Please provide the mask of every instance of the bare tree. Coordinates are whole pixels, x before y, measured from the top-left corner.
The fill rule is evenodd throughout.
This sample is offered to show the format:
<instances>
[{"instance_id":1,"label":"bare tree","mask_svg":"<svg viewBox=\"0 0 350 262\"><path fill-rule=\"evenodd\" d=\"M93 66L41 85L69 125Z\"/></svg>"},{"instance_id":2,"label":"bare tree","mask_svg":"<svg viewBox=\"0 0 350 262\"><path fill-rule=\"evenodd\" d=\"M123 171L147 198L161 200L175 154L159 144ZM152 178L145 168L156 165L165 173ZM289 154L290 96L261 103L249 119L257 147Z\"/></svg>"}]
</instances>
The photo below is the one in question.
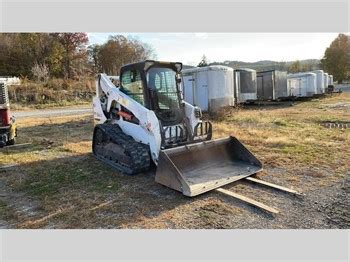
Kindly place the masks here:
<instances>
[{"instance_id":1,"label":"bare tree","mask_svg":"<svg viewBox=\"0 0 350 262\"><path fill-rule=\"evenodd\" d=\"M331 44L326 50L323 58L321 61L322 68L324 69L334 76L334 79L340 83L344 80L350 77L350 36L345 34L339 34L338 36Z\"/></svg>"},{"instance_id":2,"label":"bare tree","mask_svg":"<svg viewBox=\"0 0 350 262\"><path fill-rule=\"evenodd\" d=\"M116 35L114 36L110 36L108 40L105 44L91 47L89 50L90 59L98 69L108 74L115 75L119 72L121 67L126 64L132 63L151 58L155 55L152 47L136 39L132 38L128 38L122 35Z\"/></svg>"},{"instance_id":3,"label":"bare tree","mask_svg":"<svg viewBox=\"0 0 350 262\"><path fill-rule=\"evenodd\" d=\"M32 68L31 70L34 77L37 81L47 81L49 78L49 69L47 65L45 64L43 64L41 65L36 62Z\"/></svg>"},{"instance_id":4,"label":"bare tree","mask_svg":"<svg viewBox=\"0 0 350 262\"><path fill-rule=\"evenodd\" d=\"M206 56L204 55L203 55L201 60L199 64L196 66L201 67L209 66L208 65L208 61Z\"/></svg>"}]
</instances>

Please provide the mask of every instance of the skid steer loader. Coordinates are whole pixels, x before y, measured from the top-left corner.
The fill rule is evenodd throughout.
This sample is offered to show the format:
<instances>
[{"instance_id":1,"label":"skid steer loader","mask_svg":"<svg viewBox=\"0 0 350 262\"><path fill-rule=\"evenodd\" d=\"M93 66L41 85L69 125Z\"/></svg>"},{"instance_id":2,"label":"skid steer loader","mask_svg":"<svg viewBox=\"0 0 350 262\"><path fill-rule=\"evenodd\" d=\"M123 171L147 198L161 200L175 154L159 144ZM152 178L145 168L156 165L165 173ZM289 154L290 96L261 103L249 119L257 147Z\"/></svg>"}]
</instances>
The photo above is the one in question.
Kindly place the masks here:
<instances>
[{"instance_id":1,"label":"skid steer loader","mask_svg":"<svg viewBox=\"0 0 350 262\"><path fill-rule=\"evenodd\" d=\"M186 102L182 99L181 88L180 89L182 63L163 62L149 60L123 66L120 71L119 86L113 84L110 77L104 74L98 74L96 88L96 95L93 99L94 119L96 124L94 130L92 148L94 154L97 158L110 165L120 172L131 175L148 170L152 162L157 165L157 169L155 178L156 182L181 192L187 196L195 196L256 173L262 170L262 166L259 160L234 137L212 140L212 124L208 121L201 120L202 115L201 109Z\"/></svg>"}]
</instances>

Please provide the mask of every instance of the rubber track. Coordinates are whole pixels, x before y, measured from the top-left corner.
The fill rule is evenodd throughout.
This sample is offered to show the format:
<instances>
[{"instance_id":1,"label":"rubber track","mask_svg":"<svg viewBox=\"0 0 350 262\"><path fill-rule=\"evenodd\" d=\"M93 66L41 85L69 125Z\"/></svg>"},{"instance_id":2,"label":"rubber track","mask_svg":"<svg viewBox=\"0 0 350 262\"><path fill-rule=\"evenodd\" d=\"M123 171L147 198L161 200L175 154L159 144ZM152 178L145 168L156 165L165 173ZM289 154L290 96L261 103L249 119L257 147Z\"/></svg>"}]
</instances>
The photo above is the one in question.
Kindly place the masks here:
<instances>
[{"instance_id":1,"label":"rubber track","mask_svg":"<svg viewBox=\"0 0 350 262\"><path fill-rule=\"evenodd\" d=\"M130 175L136 174L149 169L150 165L150 158L148 146L141 143L137 142L130 136L125 134L118 125L112 124L101 124L96 126L94 132L93 151L95 156L102 161L110 165L114 168L120 172L125 174ZM110 160L108 156L98 154L95 149L95 133L98 128L108 137L110 141L119 145L124 149L125 155L131 158L131 165L127 165L121 162Z\"/></svg>"}]
</instances>

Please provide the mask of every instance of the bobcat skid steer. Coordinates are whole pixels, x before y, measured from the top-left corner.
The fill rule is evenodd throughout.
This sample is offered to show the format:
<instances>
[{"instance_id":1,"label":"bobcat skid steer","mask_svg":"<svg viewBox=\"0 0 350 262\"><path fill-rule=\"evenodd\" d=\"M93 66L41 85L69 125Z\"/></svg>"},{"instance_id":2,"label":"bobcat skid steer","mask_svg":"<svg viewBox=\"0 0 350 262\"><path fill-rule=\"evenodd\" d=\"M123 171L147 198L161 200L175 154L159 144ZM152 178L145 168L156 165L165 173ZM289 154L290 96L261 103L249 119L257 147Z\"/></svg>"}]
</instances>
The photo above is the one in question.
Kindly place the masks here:
<instances>
[{"instance_id":1,"label":"bobcat skid steer","mask_svg":"<svg viewBox=\"0 0 350 262\"><path fill-rule=\"evenodd\" d=\"M182 64L147 60L142 62L125 65L120 70L119 86L114 85L111 80L116 78L102 74L98 75L96 86L96 95L93 100L94 118L96 124L94 130L92 148L94 155L120 172L131 175L148 170L152 161L157 167L155 180L159 183L178 191L189 197L198 195L251 175L262 170L262 166L259 160L251 153L234 137L212 140L212 126L210 122L201 120L201 109L186 102L182 98L180 89Z\"/></svg>"}]
</instances>

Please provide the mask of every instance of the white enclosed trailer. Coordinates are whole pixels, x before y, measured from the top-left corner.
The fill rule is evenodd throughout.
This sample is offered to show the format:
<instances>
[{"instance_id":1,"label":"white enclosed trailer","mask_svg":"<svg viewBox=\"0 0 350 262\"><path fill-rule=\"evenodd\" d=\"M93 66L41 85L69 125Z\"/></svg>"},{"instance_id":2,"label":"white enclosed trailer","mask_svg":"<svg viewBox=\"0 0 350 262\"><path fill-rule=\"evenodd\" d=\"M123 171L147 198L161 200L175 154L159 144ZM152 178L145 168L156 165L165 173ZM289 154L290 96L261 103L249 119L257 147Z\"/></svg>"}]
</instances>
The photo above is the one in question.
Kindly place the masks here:
<instances>
[{"instance_id":1,"label":"white enclosed trailer","mask_svg":"<svg viewBox=\"0 0 350 262\"><path fill-rule=\"evenodd\" d=\"M325 87L324 80L324 71L322 70L316 70L311 72L316 74L317 91L316 95L317 94L321 94L325 93L325 91L327 87L326 85Z\"/></svg>"},{"instance_id":2,"label":"white enclosed trailer","mask_svg":"<svg viewBox=\"0 0 350 262\"><path fill-rule=\"evenodd\" d=\"M241 68L239 69L235 69L234 72L234 89L236 101L236 103L243 103L257 100L257 75L256 70L249 69L245 68Z\"/></svg>"},{"instance_id":3,"label":"white enclosed trailer","mask_svg":"<svg viewBox=\"0 0 350 262\"><path fill-rule=\"evenodd\" d=\"M287 82L288 96L291 97L306 97L306 88L302 88L301 83L301 82L300 78L293 78L288 76L287 78Z\"/></svg>"},{"instance_id":4,"label":"white enclosed trailer","mask_svg":"<svg viewBox=\"0 0 350 262\"><path fill-rule=\"evenodd\" d=\"M329 75L328 86L333 86L334 85L333 76L334 75Z\"/></svg>"},{"instance_id":5,"label":"white enclosed trailer","mask_svg":"<svg viewBox=\"0 0 350 262\"><path fill-rule=\"evenodd\" d=\"M182 90L185 101L193 105L198 106L204 111L209 111L213 112L222 107L235 105L233 77L233 69L225 66L206 66L208 67L191 68L182 70Z\"/></svg>"},{"instance_id":6,"label":"white enclosed trailer","mask_svg":"<svg viewBox=\"0 0 350 262\"><path fill-rule=\"evenodd\" d=\"M257 72L257 95L259 100L276 100L288 97L287 82L287 72L275 70L268 70L266 71Z\"/></svg>"},{"instance_id":7,"label":"white enclosed trailer","mask_svg":"<svg viewBox=\"0 0 350 262\"><path fill-rule=\"evenodd\" d=\"M324 73L324 84L326 90L328 88L329 74L328 73Z\"/></svg>"},{"instance_id":8,"label":"white enclosed trailer","mask_svg":"<svg viewBox=\"0 0 350 262\"><path fill-rule=\"evenodd\" d=\"M288 90L291 97L310 97L317 93L316 80L316 75L315 73L307 72L308 73L303 73L289 74L287 77Z\"/></svg>"},{"instance_id":9,"label":"white enclosed trailer","mask_svg":"<svg viewBox=\"0 0 350 262\"><path fill-rule=\"evenodd\" d=\"M4 76L0 76L0 80L1 82L5 82L8 85L20 85L21 83L21 81L19 77L14 77Z\"/></svg>"}]
</instances>

